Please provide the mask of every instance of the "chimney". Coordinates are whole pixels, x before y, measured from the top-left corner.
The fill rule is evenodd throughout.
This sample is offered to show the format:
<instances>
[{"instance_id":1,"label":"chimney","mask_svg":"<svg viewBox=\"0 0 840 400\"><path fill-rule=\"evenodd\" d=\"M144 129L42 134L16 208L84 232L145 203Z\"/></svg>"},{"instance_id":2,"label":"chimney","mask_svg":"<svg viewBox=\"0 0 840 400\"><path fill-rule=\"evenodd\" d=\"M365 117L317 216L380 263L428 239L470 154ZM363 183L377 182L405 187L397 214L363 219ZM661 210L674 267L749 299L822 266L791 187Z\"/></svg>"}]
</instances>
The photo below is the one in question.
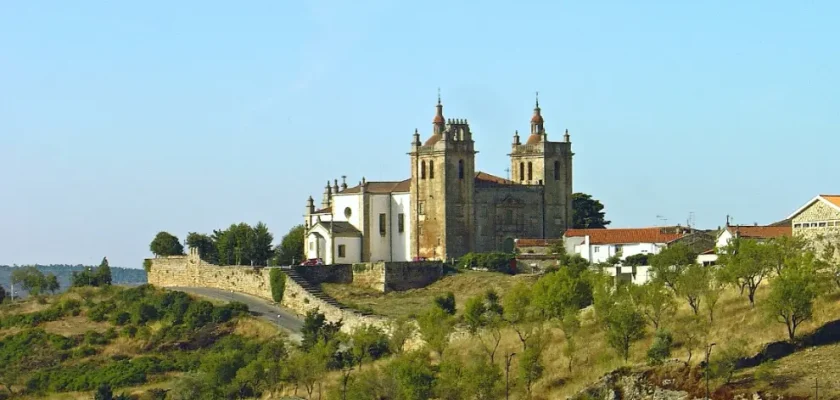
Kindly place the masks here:
<instances>
[{"instance_id":1,"label":"chimney","mask_svg":"<svg viewBox=\"0 0 840 400\"><path fill-rule=\"evenodd\" d=\"M348 187L346 180L347 176L346 175L342 175L342 180L341 189L342 191L347 189Z\"/></svg>"}]
</instances>

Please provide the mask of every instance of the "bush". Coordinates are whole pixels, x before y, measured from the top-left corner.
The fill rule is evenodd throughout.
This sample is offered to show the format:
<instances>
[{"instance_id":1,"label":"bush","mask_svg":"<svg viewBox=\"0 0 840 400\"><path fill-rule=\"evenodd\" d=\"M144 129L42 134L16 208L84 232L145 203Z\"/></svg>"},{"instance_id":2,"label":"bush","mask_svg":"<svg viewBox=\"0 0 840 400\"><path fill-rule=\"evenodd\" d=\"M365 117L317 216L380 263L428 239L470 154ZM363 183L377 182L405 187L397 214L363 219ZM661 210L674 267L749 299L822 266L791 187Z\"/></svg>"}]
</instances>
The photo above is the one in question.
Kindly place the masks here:
<instances>
[{"instance_id":1,"label":"bush","mask_svg":"<svg viewBox=\"0 0 840 400\"><path fill-rule=\"evenodd\" d=\"M281 270L277 268L270 269L270 281L272 296L275 302L279 303L282 302L283 297L285 289L286 275Z\"/></svg>"},{"instance_id":2,"label":"bush","mask_svg":"<svg viewBox=\"0 0 840 400\"><path fill-rule=\"evenodd\" d=\"M670 357L671 349L673 342L673 337L670 332L662 330L657 331L653 342L647 353L648 365L661 365L666 358Z\"/></svg>"},{"instance_id":3,"label":"bush","mask_svg":"<svg viewBox=\"0 0 840 400\"><path fill-rule=\"evenodd\" d=\"M511 254L500 252L491 252L489 253L469 253L465 255L458 260L458 267L462 269L485 269L489 271L508 273L511 274L515 272L512 266L512 262L515 258L513 254Z\"/></svg>"},{"instance_id":4,"label":"bush","mask_svg":"<svg viewBox=\"0 0 840 400\"><path fill-rule=\"evenodd\" d=\"M450 315L455 315L456 311L455 297L452 292L447 292L445 295L437 296L434 300L434 304Z\"/></svg>"},{"instance_id":5,"label":"bush","mask_svg":"<svg viewBox=\"0 0 840 400\"><path fill-rule=\"evenodd\" d=\"M765 384L770 384L773 380L777 366L773 360L763 362L755 371L754 374L754 379Z\"/></svg>"}]
</instances>

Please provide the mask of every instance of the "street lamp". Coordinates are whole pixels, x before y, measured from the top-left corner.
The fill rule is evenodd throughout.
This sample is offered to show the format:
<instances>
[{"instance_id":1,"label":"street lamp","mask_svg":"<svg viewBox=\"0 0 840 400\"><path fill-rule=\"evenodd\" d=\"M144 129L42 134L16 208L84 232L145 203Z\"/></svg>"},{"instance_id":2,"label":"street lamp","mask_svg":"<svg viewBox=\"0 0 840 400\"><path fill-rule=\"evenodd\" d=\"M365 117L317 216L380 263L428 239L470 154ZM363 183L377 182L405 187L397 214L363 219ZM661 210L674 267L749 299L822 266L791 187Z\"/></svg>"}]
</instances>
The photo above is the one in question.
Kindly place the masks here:
<instances>
[{"instance_id":1,"label":"street lamp","mask_svg":"<svg viewBox=\"0 0 840 400\"><path fill-rule=\"evenodd\" d=\"M712 347L716 345L716 343L710 343L707 349L706 350L705 370L706 388L706 400L710 400L709 378L709 360L712 349Z\"/></svg>"}]
</instances>

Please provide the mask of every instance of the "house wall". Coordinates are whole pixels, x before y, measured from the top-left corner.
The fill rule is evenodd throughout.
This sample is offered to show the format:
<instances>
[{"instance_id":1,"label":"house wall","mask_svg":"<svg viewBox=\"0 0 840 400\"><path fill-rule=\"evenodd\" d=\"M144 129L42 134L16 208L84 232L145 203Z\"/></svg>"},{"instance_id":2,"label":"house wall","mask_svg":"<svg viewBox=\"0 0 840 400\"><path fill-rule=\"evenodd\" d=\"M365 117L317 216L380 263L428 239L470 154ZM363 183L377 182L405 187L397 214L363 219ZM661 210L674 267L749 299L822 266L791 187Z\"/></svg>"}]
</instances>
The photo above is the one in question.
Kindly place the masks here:
<instances>
[{"instance_id":1,"label":"house wall","mask_svg":"<svg viewBox=\"0 0 840 400\"><path fill-rule=\"evenodd\" d=\"M412 227L412 220L410 217L410 193L399 193L392 195L390 200L393 214L393 218L391 218L391 235L392 261L412 261L410 234ZM403 214L404 228L402 232L399 231L399 214Z\"/></svg>"},{"instance_id":2,"label":"house wall","mask_svg":"<svg viewBox=\"0 0 840 400\"><path fill-rule=\"evenodd\" d=\"M348 264L362 261L361 260L362 250L362 239L359 237L335 237L335 258L331 259L337 264ZM343 245L345 248L344 257L342 257L338 247Z\"/></svg>"},{"instance_id":3,"label":"house wall","mask_svg":"<svg viewBox=\"0 0 840 400\"><path fill-rule=\"evenodd\" d=\"M629 256L640 254L648 254L650 255L657 254L667 245L663 243L639 243L615 245L616 244L590 244L589 239L587 235L582 242L579 238L568 238L567 241L572 243L573 251L585 259L593 263L598 263L605 262L611 257L618 254L620 251L622 260Z\"/></svg>"},{"instance_id":4,"label":"house wall","mask_svg":"<svg viewBox=\"0 0 840 400\"><path fill-rule=\"evenodd\" d=\"M621 266L613 267L604 268L603 271L607 274L616 278L617 281L622 280L630 282L637 285L642 285L649 281L654 276L649 266L637 266L635 267Z\"/></svg>"},{"instance_id":5,"label":"house wall","mask_svg":"<svg viewBox=\"0 0 840 400\"><path fill-rule=\"evenodd\" d=\"M333 195L331 209L332 207L333 220L338 221L346 221L358 229L361 230L362 207L361 194L353 193L348 194L339 194ZM345 211L348 207L351 213L350 218L346 217Z\"/></svg>"},{"instance_id":6,"label":"house wall","mask_svg":"<svg viewBox=\"0 0 840 400\"><path fill-rule=\"evenodd\" d=\"M721 249L727 246L734 236L727 230L723 230L721 234L718 237L716 241L716 248Z\"/></svg>"},{"instance_id":7,"label":"house wall","mask_svg":"<svg viewBox=\"0 0 840 400\"><path fill-rule=\"evenodd\" d=\"M805 238L814 248L819 255L824 247L822 238L830 238L840 236L840 212L820 199L808 207L792 219L792 234Z\"/></svg>"},{"instance_id":8,"label":"house wall","mask_svg":"<svg viewBox=\"0 0 840 400\"><path fill-rule=\"evenodd\" d=\"M309 231L311 232L307 235L305 247L307 259L322 258L325 262L329 259L326 258L327 254L328 245L326 239L323 235L314 233L315 232Z\"/></svg>"}]
</instances>

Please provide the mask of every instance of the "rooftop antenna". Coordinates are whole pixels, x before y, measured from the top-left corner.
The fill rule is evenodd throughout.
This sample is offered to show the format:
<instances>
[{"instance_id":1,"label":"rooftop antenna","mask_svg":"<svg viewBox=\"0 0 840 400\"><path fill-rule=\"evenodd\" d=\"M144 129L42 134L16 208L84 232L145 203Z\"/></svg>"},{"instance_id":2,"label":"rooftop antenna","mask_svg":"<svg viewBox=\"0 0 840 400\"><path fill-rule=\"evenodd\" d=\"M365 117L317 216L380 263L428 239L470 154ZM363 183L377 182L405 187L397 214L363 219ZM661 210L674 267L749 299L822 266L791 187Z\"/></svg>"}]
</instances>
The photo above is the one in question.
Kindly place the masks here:
<instances>
[{"instance_id":1,"label":"rooftop antenna","mask_svg":"<svg viewBox=\"0 0 840 400\"><path fill-rule=\"evenodd\" d=\"M661 221L663 221L663 225L666 226L667 226L667 218L661 215L656 215L656 218L660 220Z\"/></svg>"},{"instance_id":2,"label":"rooftop antenna","mask_svg":"<svg viewBox=\"0 0 840 400\"><path fill-rule=\"evenodd\" d=\"M511 178L510 172L510 168L506 168L505 170L507 174L507 179L510 180Z\"/></svg>"},{"instance_id":3,"label":"rooftop antenna","mask_svg":"<svg viewBox=\"0 0 840 400\"><path fill-rule=\"evenodd\" d=\"M687 226L690 230L694 225L695 219L695 214L692 210L689 214L687 221Z\"/></svg>"}]
</instances>

